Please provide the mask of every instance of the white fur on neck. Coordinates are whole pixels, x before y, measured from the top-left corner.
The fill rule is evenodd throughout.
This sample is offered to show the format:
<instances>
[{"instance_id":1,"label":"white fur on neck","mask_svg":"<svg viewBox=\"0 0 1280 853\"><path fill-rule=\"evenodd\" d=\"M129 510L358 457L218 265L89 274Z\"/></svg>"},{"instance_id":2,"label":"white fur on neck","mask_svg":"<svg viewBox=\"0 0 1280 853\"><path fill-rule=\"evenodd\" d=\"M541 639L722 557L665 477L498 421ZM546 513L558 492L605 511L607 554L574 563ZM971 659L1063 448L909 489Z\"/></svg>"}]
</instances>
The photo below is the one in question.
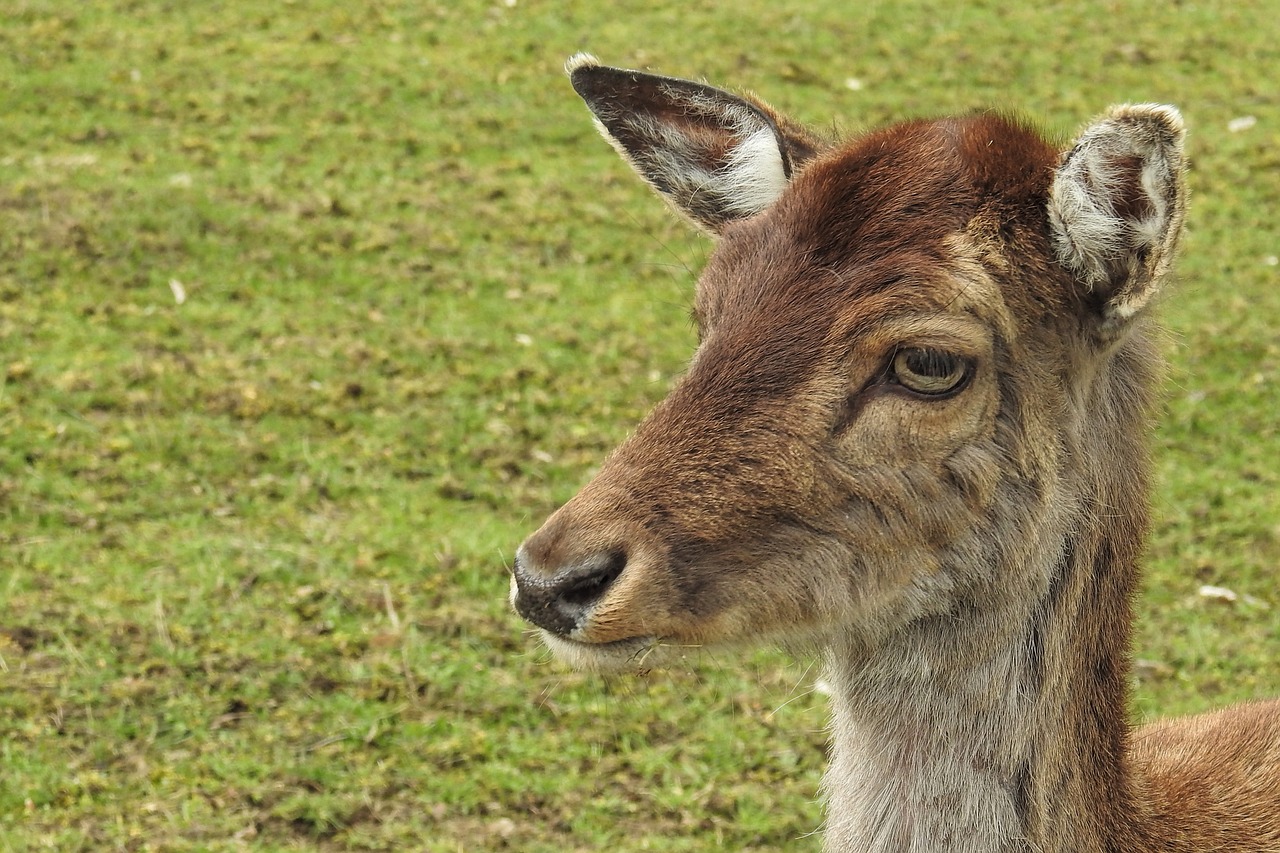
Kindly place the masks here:
<instances>
[{"instance_id":1,"label":"white fur on neck","mask_svg":"<svg viewBox=\"0 0 1280 853\"><path fill-rule=\"evenodd\" d=\"M1018 803L1019 787L1033 784L1045 733L1064 734L1067 682L1043 683L1044 656L1053 642L1043 609L1054 583L1061 582L1067 556L1065 536L1077 503L1063 491L1045 496L1043 524L1064 533L1062 538L1003 540L1003 557L987 556L993 565L1020 564L1025 569L1009 574L956 611L920 618L889 635L868 640L853 634L832 636L826 648L826 677L832 691L833 753L823 785L828 816L824 847L828 853L1048 853L1043 840L1028 841L1026 821L1034 822L1037 834L1063 816L1044 813L1047 804L1033 791L1029 801ZM976 564L983 559L972 553L965 561Z\"/></svg>"},{"instance_id":2,"label":"white fur on neck","mask_svg":"<svg viewBox=\"0 0 1280 853\"><path fill-rule=\"evenodd\" d=\"M1033 712L1021 687L1025 650L1014 646L974 671L959 693L942 689L934 676L946 652L938 647L913 644L908 640L867 666L851 665L834 651L827 671L833 690L833 756L823 784L829 802L825 849L831 853L984 853L1025 849L1023 830L1009 785L1029 753L1028 719Z\"/></svg>"}]
</instances>

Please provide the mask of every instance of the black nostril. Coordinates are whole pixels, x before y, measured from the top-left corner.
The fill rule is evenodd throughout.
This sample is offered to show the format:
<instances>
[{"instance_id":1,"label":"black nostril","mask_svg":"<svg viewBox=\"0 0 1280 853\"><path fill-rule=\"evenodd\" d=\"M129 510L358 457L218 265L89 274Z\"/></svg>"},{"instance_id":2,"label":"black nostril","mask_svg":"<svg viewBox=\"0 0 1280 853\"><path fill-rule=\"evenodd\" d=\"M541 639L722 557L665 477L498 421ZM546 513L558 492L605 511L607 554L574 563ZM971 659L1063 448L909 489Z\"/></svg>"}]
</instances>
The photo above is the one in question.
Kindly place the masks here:
<instances>
[{"instance_id":1,"label":"black nostril","mask_svg":"<svg viewBox=\"0 0 1280 853\"><path fill-rule=\"evenodd\" d=\"M590 572L579 577L569 577L559 592L559 597L565 603L577 608L593 605L622 572L626 564L626 556L620 552L614 552L603 557Z\"/></svg>"},{"instance_id":2,"label":"black nostril","mask_svg":"<svg viewBox=\"0 0 1280 853\"><path fill-rule=\"evenodd\" d=\"M518 556L514 569L516 585L515 607L518 613L536 625L563 636L571 634L581 623L586 614L603 596L625 569L627 561L625 553L616 550L597 555L564 568L548 577L531 570Z\"/></svg>"}]
</instances>

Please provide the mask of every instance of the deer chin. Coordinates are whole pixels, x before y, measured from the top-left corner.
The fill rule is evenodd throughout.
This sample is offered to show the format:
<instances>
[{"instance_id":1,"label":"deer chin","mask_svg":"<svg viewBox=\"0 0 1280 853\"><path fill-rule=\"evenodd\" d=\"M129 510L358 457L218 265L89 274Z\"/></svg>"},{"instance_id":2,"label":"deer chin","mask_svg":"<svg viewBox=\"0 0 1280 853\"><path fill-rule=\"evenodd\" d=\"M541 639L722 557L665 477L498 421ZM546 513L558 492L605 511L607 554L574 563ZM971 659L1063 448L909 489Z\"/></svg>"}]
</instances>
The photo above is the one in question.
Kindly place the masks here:
<instances>
[{"instance_id":1,"label":"deer chin","mask_svg":"<svg viewBox=\"0 0 1280 853\"><path fill-rule=\"evenodd\" d=\"M543 629L539 629L543 642L556 658L577 670L596 673L611 673L636 672L671 659L670 646L665 646L658 637L640 637L595 643L567 638Z\"/></svg>"}]
</instances>

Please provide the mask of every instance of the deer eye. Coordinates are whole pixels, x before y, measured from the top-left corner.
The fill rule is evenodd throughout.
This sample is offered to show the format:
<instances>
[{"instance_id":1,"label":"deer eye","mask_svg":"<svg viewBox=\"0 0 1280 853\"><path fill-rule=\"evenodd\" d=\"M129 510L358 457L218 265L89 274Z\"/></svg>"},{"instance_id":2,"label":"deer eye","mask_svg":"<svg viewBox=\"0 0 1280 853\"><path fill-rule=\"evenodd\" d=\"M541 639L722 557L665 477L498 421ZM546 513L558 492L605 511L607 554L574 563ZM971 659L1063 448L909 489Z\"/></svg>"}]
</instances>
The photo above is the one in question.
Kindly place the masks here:
<instances>
[{"instance_id":1,"label":"deer eye","mask_svg":"<svg viewBox=\"0 0 1280 853\"><path fill-rule=\"evenodd\" d=\"M898 351L893 358L891 369L893 379L907 389L921 395L937 397L957 392L967 383L972 371L971 361L952 353L934 349L904 349Z\"/></svg>"}]
</instances>

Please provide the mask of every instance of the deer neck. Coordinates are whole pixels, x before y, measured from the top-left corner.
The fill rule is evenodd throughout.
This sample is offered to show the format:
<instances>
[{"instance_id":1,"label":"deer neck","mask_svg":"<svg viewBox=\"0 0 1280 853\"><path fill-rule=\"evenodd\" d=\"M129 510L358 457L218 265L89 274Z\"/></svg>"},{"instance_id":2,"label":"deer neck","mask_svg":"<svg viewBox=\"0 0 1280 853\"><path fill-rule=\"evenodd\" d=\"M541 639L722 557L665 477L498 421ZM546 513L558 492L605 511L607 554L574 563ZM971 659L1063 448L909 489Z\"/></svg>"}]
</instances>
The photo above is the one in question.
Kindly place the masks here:
<instances>
[{"instance_id":1,"label":"deer neck","mask_svg":"<svg viewBox=\"0 0 1280 853\"><path fill-rule=\"evenodd\" d=\"M993 851L1099 851L1113 849L1114 839L1131 834L1124 823L1136 821L1134 782L1125 761L1129 618L1129 600L1136 575L1137 545L1121 553L1115 545L1114 519L1086 513L1060 521L1061 537L1022 546L1023 571L1015 574L999 566L993 578L1039 576L1043 581L1032 596L988 590L981 600L942 616L920 620L871 655L852 638L838 638L828 647L828 676L833 692L833 757L824 785L828 799L827 850L986 853ZM1146 519L1139 500L1135 520L1140 535Z\"/></svg>"}]
</instances>

